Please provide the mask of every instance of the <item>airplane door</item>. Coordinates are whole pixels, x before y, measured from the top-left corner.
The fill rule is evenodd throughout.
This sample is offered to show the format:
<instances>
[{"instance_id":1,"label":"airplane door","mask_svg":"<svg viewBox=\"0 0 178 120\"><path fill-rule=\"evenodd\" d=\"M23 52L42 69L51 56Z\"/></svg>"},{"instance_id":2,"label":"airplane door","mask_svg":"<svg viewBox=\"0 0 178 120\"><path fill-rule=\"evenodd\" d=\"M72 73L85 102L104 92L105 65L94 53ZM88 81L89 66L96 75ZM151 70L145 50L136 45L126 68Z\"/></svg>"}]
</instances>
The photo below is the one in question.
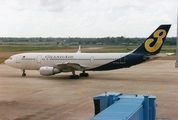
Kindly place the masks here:
<instances>
[{"instance_id":1,"label":"airplane door","mask_svg":"<svg viewBox=\"0 0 178 120\"><path fill-rule=\"evenodd\" d=\"M39 55L37 57L37 63L41 63L42 59L42 57L43 56Z\"/></svg>"},{"instance_id":2,"label":"airplane door","mask_svg":"<svg viewBox=\"0 0 178 120\"><path fill-rule=\"evenodd\" d=\"M93 65L94 63L94 59L93 55L90 59L90 64Z\"/></svg>"},{"instance_id":3,"label":"airplane door","mask_svg":"<svg viewBox=\"0 0 178 120\"><path fill-rule=\"evenodd\" d=\"M20 63L20 60L21 56L19 56L21 55L17 56L16 61L16 63Z\"/></svg>"}]
</instances>

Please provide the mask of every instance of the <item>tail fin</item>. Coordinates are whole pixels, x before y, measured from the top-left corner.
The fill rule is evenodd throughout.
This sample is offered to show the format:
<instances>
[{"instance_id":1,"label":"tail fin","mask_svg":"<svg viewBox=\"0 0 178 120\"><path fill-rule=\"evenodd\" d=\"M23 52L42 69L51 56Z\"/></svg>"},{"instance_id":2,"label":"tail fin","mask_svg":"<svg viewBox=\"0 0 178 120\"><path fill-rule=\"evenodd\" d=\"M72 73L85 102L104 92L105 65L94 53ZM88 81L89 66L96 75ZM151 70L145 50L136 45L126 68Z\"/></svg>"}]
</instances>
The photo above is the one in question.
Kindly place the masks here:
<instances>
[{"instance_id":1,"label":"tail fin","mask_svg":"<svg viewBox=\"0 0 178 120\"><path fill-rule=\"evenodd\" d=\"M146 39L138 48L133 51L133 53L138 53L150 55L154 55L159 53L161 49L166 37L169 30L171 26L170 24L168 25L161 25Z\"/></svg>"}]
</instances>

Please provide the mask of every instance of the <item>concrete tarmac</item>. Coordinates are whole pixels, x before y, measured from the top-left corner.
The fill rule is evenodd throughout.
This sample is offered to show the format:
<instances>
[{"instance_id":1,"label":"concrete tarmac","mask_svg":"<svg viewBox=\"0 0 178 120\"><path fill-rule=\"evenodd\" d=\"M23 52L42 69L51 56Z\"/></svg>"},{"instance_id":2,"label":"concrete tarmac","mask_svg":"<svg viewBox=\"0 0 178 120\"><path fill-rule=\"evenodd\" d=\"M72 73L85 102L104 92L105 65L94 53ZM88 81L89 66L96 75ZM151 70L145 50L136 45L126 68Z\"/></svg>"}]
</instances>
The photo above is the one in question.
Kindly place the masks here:
<instances>
[{"instance_id":1,"label":"concrete tarmac","mask_svg":"<svg viewBox=\"0 0 178 120\"><path fill-rule=\"evenodd\" d=\"M68 79L71 73L63 73L48 77L41 76L38 71L26 71L27 75L26 77L21 77L22 71L17 69L12 68L4 64L0 64L0 120L90 120L94 115L94 105L92 99L93 96L109 91L136 94L147 94L156 96L156 102L157 106L156 110L157 118L171 118L171 120L177 120L178 118L178 75L178 68L175 68L175 60L155 60L138 65L130 68L114 70L110 71L100 71L92 72L94 71L87 72L91 75L87 78L82 78L75 80Z\"/></svg>"}]
</instances>

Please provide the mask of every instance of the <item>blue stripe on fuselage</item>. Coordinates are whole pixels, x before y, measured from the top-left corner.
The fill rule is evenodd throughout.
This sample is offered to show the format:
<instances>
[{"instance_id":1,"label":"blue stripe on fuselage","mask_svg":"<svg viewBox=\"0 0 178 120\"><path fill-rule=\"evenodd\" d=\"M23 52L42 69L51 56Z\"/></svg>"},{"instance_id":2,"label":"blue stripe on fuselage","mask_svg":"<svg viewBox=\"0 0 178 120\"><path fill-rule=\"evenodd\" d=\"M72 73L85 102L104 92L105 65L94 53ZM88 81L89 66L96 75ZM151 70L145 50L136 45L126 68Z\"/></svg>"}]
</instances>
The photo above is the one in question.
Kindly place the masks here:
<instances>
[{"instance_id":1,"label":"blue stripe on fuselage","mask_svg":"<svg viewBox=\"0 0 178 120\"><path fill-rule=\"evenodd\" d=\"M115 69L126 68L130 67L134 65L140 64L140 63L144 62L150 58L145 58L145 54L142 54L132 53L130 54L129 54L123 57L111 62L95 68L90 69L88 70L96 71L111 70Z\"/></svg>"}]
</instances>

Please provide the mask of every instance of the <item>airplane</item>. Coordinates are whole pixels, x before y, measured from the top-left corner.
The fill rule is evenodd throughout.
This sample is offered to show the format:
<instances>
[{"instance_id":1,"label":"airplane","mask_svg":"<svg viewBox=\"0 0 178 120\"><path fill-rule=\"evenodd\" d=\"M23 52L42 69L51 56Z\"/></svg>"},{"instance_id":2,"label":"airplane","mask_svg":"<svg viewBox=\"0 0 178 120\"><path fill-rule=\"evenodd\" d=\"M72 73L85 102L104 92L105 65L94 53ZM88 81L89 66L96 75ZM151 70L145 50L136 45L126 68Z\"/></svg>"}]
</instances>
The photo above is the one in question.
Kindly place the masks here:
<instances>
[{"instance_id":1,"label":"airplane","mask_svg":"<svg viewBox=\"0 0 178 120\"><path fill-rule=\"evenodd\" d=\"M4 63L12 67L17 68L22 70L22 76L26 76L25 70L39 70L40 74L44 76L49 76L64 72L72 72L72 75L69 76L70 79L79 79L79 77L87 77L90 75L85 71L98 71L111 70L124 68L128 68L134 65L136 65L147 61L154 56L159 53L161 49L169 30L171 26L171 24L164 24L166 25L161 25L142 43L139 47L132 51L127 53L82 53L79 45L79 50L75 53L23 53L14 55L9 57ZM75 74L75 71L80 71L82 72L78 75Z\"/></svg>"}]
</instances>

